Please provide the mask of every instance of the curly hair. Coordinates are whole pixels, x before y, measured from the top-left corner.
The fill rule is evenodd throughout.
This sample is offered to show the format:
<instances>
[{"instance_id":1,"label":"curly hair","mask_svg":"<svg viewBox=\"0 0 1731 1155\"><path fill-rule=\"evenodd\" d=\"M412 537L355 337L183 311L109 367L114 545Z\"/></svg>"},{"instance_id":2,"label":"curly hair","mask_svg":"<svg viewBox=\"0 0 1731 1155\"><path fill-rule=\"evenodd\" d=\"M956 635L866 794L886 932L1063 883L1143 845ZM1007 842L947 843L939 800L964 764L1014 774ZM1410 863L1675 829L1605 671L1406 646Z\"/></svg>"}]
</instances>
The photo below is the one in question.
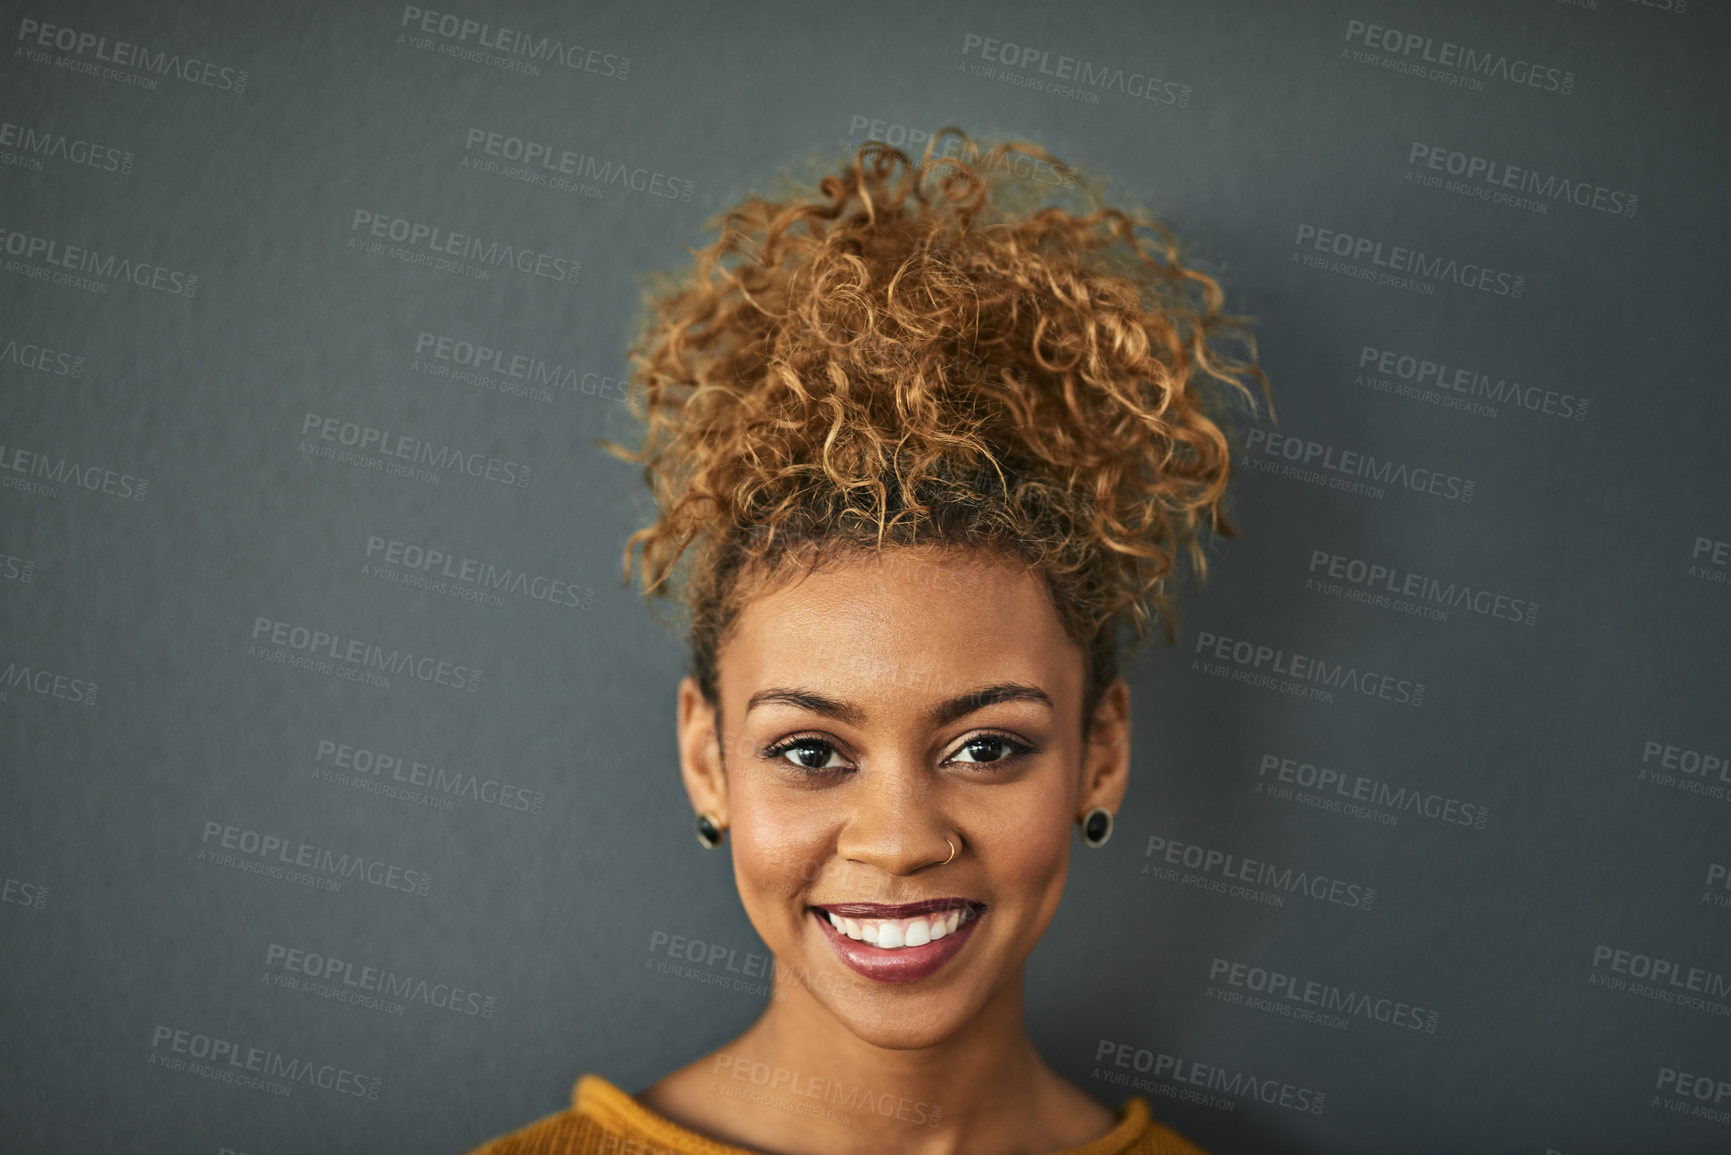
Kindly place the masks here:
<instances>
[{"instance_id":1,"label":"curly hair","mask_svg":"<svg viewBox=\"0 0 1731 1155\"><path fill-rule=\"evenodd\" d=\"M645 597L679 595L688 613L692 673L710 704L717 705L716 656L739 609L764 579L839 557L916 544L995 550L1042 574L1064 629L1086 658L1085 731L1101 691L1117 674L1122 632L1138 645L1158 618L1171 645L1187 565L1199 588L1208 571L1199 531L1238 536L1224 504L1237 432L1228 418L1235 397L1254 413L1253 379L1273 410L1246 317L1222 315L1223 291L1214 278L1182 262L1178 240L1161 224L1106 206L1091 183L1032 143L1013 139L984 151L953 126L933 136L920 161L877 141L860 146L847 167L775 199L753 194L707 223L720 233L682 274L652 279L633 346L631 413L646 426L639 450L602 440L609 452L642 466L660 517L630 537L623 552L626 584L640 547ZM1076 211L1042 201L1055 191L1016 174L1017 156L1048 162L1085 201ZM961 155L932 155L949 133L962 141Z\"/></svg>"}]
</instances>

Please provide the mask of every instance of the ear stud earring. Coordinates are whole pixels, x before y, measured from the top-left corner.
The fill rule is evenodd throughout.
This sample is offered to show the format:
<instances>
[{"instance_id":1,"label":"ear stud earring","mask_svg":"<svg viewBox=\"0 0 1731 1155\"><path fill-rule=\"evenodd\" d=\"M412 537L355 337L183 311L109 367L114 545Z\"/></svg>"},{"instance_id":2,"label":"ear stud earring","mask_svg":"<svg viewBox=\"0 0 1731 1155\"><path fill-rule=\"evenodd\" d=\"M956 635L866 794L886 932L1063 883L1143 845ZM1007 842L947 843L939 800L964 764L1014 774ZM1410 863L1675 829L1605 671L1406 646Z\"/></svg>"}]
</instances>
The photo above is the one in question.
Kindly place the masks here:
<instances>
[{"instance_id":1,"label":"ear stud earring","mask_svg":"<svg viewBox=\"0 0 1731 1155\"><path fill-rule=\"evenodd\" d=\"M1113 824L1112 814L1105 807L1094 807L1080 821L1083 842L1089 847L1096 849L1104 845L1111 835Z\"/></svg>"}]
</instances>

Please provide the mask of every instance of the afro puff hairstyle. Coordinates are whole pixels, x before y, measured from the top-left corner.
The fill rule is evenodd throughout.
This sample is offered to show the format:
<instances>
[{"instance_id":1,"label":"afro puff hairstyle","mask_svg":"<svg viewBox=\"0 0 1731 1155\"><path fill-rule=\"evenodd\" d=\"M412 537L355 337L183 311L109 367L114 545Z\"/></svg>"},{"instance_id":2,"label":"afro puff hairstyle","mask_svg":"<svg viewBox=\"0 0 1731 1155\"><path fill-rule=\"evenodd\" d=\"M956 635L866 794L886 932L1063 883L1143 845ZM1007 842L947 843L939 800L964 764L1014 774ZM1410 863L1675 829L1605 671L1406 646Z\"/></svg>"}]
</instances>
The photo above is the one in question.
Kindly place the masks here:
<instances>
[{"instance_id":1,"label":"afro puff hairstyle","mask_svg":"<svg viewBox=\"0 0 1731 1155\"><path fill-rule=\"evenodd\" d=\"M1183 263L1177 238L1161 224L1105 205L1091 183L1035 145L1014 139L985 149L949 127L932 138L919 162L881 142L863 144L845 167L773 197L750 195L708 223L719 232L683 272L652 279L631 351L631 412L644 426L639 449L601 441L612 454L642 466L659 515L626 542L623 579L629 584L639 548L645 596L677 596L687 612L692 673L710 704L717 704L716 656L741 605L770 578L842 555L920 544L996 551L1037 569L1086 665L1085 728L1103 689L1117 674L1120 645L1145 642L1156 620L1174 644L1180 589L1187 575L1200 587L1208 572L1200 531L1236 538L1225 500L1238 435L1231 416L1258 409L1253 381L1274 413L1247 317L1222 315L1223 291L1214 278ZM1062 181L1029 180L1030 170L1060 174ZM1072 206L1047 203L1065 185Z\"/></svg>"}]
</instances>

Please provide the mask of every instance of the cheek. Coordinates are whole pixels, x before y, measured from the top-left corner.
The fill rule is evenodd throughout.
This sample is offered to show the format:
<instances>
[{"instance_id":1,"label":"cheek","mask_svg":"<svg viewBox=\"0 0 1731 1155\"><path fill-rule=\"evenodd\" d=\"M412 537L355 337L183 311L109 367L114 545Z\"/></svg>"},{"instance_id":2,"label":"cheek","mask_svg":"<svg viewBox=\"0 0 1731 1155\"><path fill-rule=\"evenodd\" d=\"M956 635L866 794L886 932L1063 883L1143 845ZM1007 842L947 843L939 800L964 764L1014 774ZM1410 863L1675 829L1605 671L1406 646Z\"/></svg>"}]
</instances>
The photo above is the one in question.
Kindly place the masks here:
<instances>
[{"instance_id":1,"label":"cheek","mask_svg":"<svg viewBox=\"0 0 1731 1155\"><path fill-rule=\"evenodd\" d=\"M730 836L733 840L733 862L743 900L769 904L789 902L810 889L819 880L826 865L822 852L824 823L811 806L798 797L776 796L751 790L748 785L739 784L729 791Z\"/></svg>"},{"instance_id":2,"label":"cheek","mask_svg":"<svg viewBox=\"0 0 1731 1155\"><path fill-rule=\"evenodd\" d=\"M1044 902L1043 891L1060 886L1068 863L1070 824L1067 808L1071 800L1069 794L1059 790L1046 789L1033 792L1008 809L1002 820L992 824L983 849L993 864L994 881L1010 892L1021 891L1026 901L1036 904Z\"/></svg>"}]
</instances>

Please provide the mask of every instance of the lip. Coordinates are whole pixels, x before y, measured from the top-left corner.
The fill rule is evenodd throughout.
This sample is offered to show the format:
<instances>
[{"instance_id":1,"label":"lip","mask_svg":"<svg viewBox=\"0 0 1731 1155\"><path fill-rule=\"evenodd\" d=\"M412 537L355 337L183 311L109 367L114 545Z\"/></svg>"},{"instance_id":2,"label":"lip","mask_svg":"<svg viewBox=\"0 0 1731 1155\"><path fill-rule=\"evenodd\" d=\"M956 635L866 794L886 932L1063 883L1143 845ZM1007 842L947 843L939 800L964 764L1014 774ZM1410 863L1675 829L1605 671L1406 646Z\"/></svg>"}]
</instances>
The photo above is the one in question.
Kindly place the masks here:
<instances>
[{"instance_id":1,"label":"lip","mask_svg":"<svg viewBox=\"0 0 1731 1155\"><path fill-rule=\"evenodd\" d=\"M919 915L956 909L978 908L976 913L984 912L985 904L962 897L950 896L899 904L886 904L870 902L851 902L811 904L818 909L826 910L841 916L890 919L912 917Z\"/></svg>"},{"instance_id":2,"label":"lip","mask_svg":"<svg viewBox=\"0 0 1731 1155\"><path fill-rule=\"evenodd\" d=\"M809 908L830 945L844 965L866 978L889 984L910 983L930 976L949 962L967 944L987 908L985 904L965 899L949 898L894 905L867 903L826 904ZM906 917L956 908L964 909L964 915L955 932L921 946L887 949L854 939L836 930L827 917L828 911L843 916L885 918Z\"/></svg>"}]
</instances>

